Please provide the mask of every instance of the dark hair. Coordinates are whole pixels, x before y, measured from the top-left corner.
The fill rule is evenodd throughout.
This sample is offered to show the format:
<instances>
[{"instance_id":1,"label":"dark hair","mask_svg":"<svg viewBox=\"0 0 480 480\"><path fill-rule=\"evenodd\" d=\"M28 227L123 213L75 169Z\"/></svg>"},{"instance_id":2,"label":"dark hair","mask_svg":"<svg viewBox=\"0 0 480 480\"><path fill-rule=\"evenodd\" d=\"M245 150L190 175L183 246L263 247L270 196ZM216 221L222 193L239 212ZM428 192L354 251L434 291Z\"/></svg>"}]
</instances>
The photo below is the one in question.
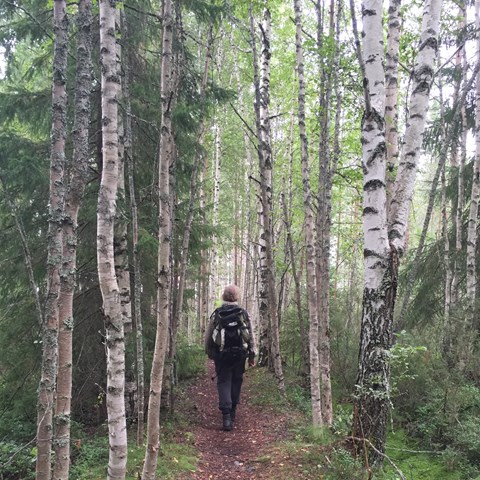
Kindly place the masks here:
<instances>
[{"instance_id":1,"label":"dark hair","mask_svg":"<svg viewBox=\"0 0 480 480\"><path fill-rule=\"evenodd\" d=\"M240 288L235 285L230 285L226 287L225 288L222 297L223 300L229 302L234 302L238 301L240 292Z\"/></svg>"}]
</instances>

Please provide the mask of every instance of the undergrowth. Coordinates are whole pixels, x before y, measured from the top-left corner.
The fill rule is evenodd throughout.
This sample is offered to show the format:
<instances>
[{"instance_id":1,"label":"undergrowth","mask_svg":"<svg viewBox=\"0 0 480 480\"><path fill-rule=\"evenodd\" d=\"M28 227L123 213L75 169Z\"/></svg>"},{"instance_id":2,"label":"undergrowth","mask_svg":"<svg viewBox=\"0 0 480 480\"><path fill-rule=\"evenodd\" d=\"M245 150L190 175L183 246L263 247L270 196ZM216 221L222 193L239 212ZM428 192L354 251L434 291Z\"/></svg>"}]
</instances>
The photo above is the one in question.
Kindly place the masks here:
<instances>
[{"instance_id":1,"label":"undergrowth","mask_svg":"<svg viewBox=\"0 0 480 480\"><path fill-rule=\"evenodd\" d=\"M275 380L267 369L255 369L247 373L252 387L252 402L262 407L282 415L286 414L289 435L287 439L274 445L268 460L282 465L277 478L287 480L295 478L333 480L401 480L400 471L406 480L480 480L475 469L471 469L464 463L460 463L453 450L434 451L423 447L407 436L407 432L399 427L389 433L387 443L386 458L383 469L371 472L365 469L362 459L355 456L347 439L351 435L352 409L350 404L338 404L334 406L334 422L331 428L315 428L311 427L309 392L301 386L301 382L286 371L286 391L284 397L279 393Z\"/></svg>"}]
</instances>

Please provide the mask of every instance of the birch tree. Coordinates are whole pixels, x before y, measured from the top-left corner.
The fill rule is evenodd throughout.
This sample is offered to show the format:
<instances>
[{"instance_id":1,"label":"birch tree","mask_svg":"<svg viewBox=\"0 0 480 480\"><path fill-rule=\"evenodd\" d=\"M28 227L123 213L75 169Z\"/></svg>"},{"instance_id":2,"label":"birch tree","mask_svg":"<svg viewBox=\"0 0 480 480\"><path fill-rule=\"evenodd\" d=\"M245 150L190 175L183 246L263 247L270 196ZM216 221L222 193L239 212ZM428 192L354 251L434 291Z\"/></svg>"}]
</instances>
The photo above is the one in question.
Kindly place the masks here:
<instances>
[{"instance_id":1,"label":"birch tree","mask_svg":"<svg viewBox=\"0 0 480 480\"><path fill-rule=\"evenodd\" d=\"M55 35L54 42L52 100L51 154L50 161L50 179L47 268L47 293L42 331L42 361L37 408L37 434L36 479L41 480L51 480L51 459L54 399L58 366L58 347L60 272L62 260L62 232L64 201L64 178L67 100L66 80L67 72L68 38L68 20L66 2L62 0L55 0L53 6L53 26Z\"/></svg>"},{"instance_id":2,"label":"birch tree","mask_svg":"<svg viewBox=\"0 0 480 480\"><path fill-rule=\"evenodd\" d=\"M127 458L127 437L124 396L125 380L125 350L124 325L120 300L120 294L114 264L114 222L116 211L116 198L118 182L118 135L117 130L118 108L118 97L120 85L116 60L116 0L100 0L100 59L102 67L101 88L102 132L102 174L97 206L97 258L99 281L103 302L103 311L106 335L105 341L107 358L107 385L106 396L109 438L109 460L107 478L121 480L125 479Z\"/></svg>"},{"instance_id":3,"label":"birch tree","mask_svg":"<svg viewBox=\"0 0 480 480\"><path fill-rule=\"evenodd\" d=\"M126 215L127 207L125 195L125 122L122 110L118 117L118 178L116 208L115 226L114 235L114 247L115 269L119 290L121 307L124 324L124 332L131 332L132 328L132 317L130 283L129 260L128 253L127 220ZM123 58L122 39L116 44L117 52L117 62L118 76L122 85L119 91L119 103L124 103L123 92L124 92L123 85L125 77L123 64L126 63ZM116 14L116 27L117 31L122 32L123 17L121 9L117 9Z\"/></svg>"},{"instance_id":4,"label":"birch tree","mask_svg":"<svg viewBox=\"0 0 480 480\"><path fill-rule=\"evenodd\" d=\"M154 480L160 444L160 406L164 367L168 338L168 329L170 321L171 271L170 255L171 257L172 203L170 189L170 167L173 157L174 143L172 127L172 104L175 93L173 89L172 74L173 52L172 54L173 31L172 0L164 0L162 16L163 23L162 55L160 85L161 111L161 126L159 160L159 186L158 190L159 212L157 288L157 325L155 341L155 345L150 378L150 389L147 425L147 445L142 476L142 480Z\"/></svg>"},{"instance_id":5,"label":"birch tree","mask_svg":"<svg viewBox=\"0 0 480 480\"><path fill-rule=\"evenodd\" d=\"M389 201L393 193L393 186L395 179L394 173L398 163L399 150L398 141L398 114L397 110L398 90L398 74L401 25L402 21L400 15L401 0L390 0L388 12L388 33L386 57L385 68L385 90L386 100L385 104L386 140L387 182L387 197Z\"/></svg>"},{"instance_id":6,"label":"birch tree","mask_svg":"<svg viewBox=\"0 0 480 480\"><path fill-rule=\"evenodd\" d=\"M76 281L78 215L87 179L87 170L89 150L90 95L91 87L91 41L92 7L91 0L80 0L78 5L77 26L77 48L76 52L77 64L75 94L75 113L73 133L74 152L65 200L65 212L63 222L63 260L60 293L59 328L58 340L59 348L57 391L54 423L55 423L54 439L55 461L53 476L55 480L68 479L70 460L70 426L72 391L72 340L74 323L73 305Z\"/></svg>"},{"instance_id":7,"label":"birch tree","mask_svg":"<svg viewBox=\"0 0 480 480\"><path fill-rule=\"evenodd\" d=\"M475 112L475 156L473 170L473 175L467 231L467 277L466 281L467 285L467 316L465 328L469 331L478 329L478 322L475 321L476 303L477 274L476 251L478 240L477 228L478 226L478 215L480 196L480 73L476 73L476 78L475 101L476 99ZM476 0L475 5L475 23L477 31L480 31L480 1ZM477 63L480 64L480 35L477 35L476 46Z\"/></svg>"},{"instance_id":8,"label":"birch tree","mask_svg":"<svg viewBox=\"0 0 480 480\"><path fill-rule=\"evenodd\" d=\"M395 303L399 259L405 250L405 235L407 230L410 204L414 189L416 169L420 152L425 124L434 62L438 45L438 35L441 0L431 0L425 3L422 24L422 30L418 52L412 76L413 82L404 145L387 220L386 197L386 177L385 110L385 78L383 66L383 30L382 26L383 2L378 0L364 0L362 9L363 29L363 50L359 55L365 85L365 110L362 127L364 183L363 224L364 236L364 285L362 321L358 369L356 385L356 401L354 417L354 434L370 440L376 448L369 455L372 464L380 464L385 446L390 387L389 351L393 341L393 311Z\"/></svg>"},{"instance_id":9,"label":"birch tree","mask_svg":"<svg viewBox=\"0 0 480 480\"><path fill-rule=\"evenodd\" d=\"M309 355L310 389L313 425L319 427L322 423L319 355L318 348L318 316L315 243L315 223L312 202L312 195L310 183L308 140L306 130L305 107L305 89L302 22L301 17L302 13L301 0L294 0L296 35L296 62L299 86L298 91L298 117L301 151L303 198L305 216L304 221L306 257L307 292L309 319Z\"/></svg>"},{"instance_id":10,"label":"birch tree","mask_svg":"<svg viewBox=\"0 0 480 480\"><path fill-rule=\"evenodd\" d=\"M275 280L273 246L272 193L272 176L273 162L269 111L270 97L271 17L267 1L265 1L261 29L261 53L260 62L259 107L259 149L262 153L259 157L260 185L260 191L262 211L262 235L264 243L264 254L265 258L262 266L261 275L263 277L262 284L265 289L261 296L263 296L265 313L269 319L272 362L274 371L280 392L284 390L284 380L280 352L279 328Z\"/></svg>"},{"instance_id":11,"label":"birch tree","mask_svg":"<svg viewBox=\"0 0 480 480\"><path fill-rule=\"evenodd\" d=\"M144 412L145 405L144 396L145 388L143 332L143 324L141 306L142 284L139 248L139 217L135 179L135 162L133 151L132 112L130 90L132 72L131 71L131 51L127 48L123 65L124 75L122 85L122 90L125 107L125 161L127 169L129 192L129 199L131 218L132 246L133 278L133 316L135 343L135 356L137 399L136 405L137 427L137 445L144 445ZM125 44L129 45L130 38L129 17L122 11L122 32L125 39Z\"/></svg>"}]
</instances>

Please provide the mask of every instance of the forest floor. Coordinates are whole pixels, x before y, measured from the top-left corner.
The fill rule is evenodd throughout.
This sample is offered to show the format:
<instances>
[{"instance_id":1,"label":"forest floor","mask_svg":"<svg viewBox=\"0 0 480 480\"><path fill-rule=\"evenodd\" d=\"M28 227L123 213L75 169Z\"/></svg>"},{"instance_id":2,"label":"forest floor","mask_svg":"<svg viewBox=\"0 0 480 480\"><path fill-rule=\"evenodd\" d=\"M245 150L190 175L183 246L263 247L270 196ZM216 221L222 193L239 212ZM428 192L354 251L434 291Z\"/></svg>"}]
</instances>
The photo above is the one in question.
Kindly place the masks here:
<instances>
[{"instance_id":1,"label":"forest floor","mask_svg":"<svg viewBox=\"0 0 480 480\"><path fill-rule=\"evenodd\" d=\"M254 370L249 370L245 373L240 404L237 408L237 417L232 431L226 432L221 430L222 422L221 413L218 409L218 400L215 380L213 363L209 362L207 372L188 387L185 393L182 409L189 419L188 431L179 432L180 438L189 439L198 453L199 459L196 470L181 477L183 479L211 480L228 478L241 480L252 479L302 479L313 478L302 474L302 465L296 462L295 457L282 448L282 442L288 441L291 436L288 428L295 420L296 413L256 404L254 389L258 388L250 376L255 374Z\"/></svg>"}]
</instances>

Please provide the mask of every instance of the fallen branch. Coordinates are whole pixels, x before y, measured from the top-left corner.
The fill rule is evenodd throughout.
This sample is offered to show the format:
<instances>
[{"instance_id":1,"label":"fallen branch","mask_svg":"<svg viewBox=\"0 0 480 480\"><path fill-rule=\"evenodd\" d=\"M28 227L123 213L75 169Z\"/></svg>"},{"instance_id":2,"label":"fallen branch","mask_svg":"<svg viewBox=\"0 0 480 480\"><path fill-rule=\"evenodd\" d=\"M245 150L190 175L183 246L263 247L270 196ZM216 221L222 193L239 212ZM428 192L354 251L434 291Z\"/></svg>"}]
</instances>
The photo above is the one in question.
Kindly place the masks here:
<instances>
[{"instance_id":1,"label":"fallen branch","mask_svg":"<svg viewBox=\"0 0 480 480\"><path fill-rule=\"evenodd\" d=\"M400 476L401 480L406 480L406 478L402 472L395 464L390 458L390 457L376 448L368 439L364 438L355 437L349 436L351 437L347 437L347 439L352 440L356 442L363 443L367 443L376 453L380 455L387 460L394 469L399 476Z\"/></svg>"}]
</instances>

